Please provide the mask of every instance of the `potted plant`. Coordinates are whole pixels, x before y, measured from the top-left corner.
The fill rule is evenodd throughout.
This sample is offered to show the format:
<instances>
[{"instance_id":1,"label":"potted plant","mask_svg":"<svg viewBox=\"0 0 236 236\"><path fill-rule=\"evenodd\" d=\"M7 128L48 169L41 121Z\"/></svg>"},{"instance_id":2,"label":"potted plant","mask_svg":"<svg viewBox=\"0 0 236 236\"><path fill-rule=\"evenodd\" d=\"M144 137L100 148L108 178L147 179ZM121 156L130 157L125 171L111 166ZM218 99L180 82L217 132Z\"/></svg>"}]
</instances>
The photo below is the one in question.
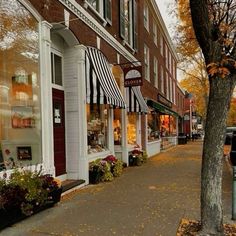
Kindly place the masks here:
<instances>
[{"instance_id":1,"label":"potted plant","mask_svg":"<svg viewBox=\"0 0 236 236\"><path fill-rule=\"evenodd\" d=\"M111 168L111 172L114 177L117 177L121 175L123 170L123 162L115 157L116 156L110 155L108 156L102 160L106 160L109 163Z\"/></svg>"},{"instance_id":2,"label":"potted plant","mask_svg":"<svg viewBox=\"0 0 236 236\"><path fill-rule=\"evenodd\" d=\"M3 179L0 179L0 218L2 219L0 225L0 229L1 229L16 222L41 210L53 205L59 201L61 195L62 189L59 182L50 175L45 175L40 172L43 170L37 171L32 171L28 169L16 169L10 174L9 178L5 175Z\"/></svg>"},{"instance_id":3,"label":"potted plant","mask_svg":"<svg viewBox=\"0 0 236 236\"><path fill-rule=\"evenodd\" d=\"M102 159L98 159L89 163L89 183L92 184L96 184L100 182L101 180L101 178L103 174L103 168L100 162L101 160Z\"/></svg>"}]
</instances>

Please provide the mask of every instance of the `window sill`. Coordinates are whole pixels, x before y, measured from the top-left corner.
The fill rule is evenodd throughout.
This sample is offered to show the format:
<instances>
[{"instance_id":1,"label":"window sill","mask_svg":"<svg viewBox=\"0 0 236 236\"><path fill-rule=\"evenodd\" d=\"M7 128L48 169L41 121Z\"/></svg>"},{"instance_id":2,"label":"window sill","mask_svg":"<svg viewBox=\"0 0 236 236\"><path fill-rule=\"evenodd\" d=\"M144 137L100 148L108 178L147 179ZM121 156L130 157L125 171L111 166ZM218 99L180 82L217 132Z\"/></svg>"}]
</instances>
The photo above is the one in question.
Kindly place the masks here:
<instances>
[{"instance_id":1,"label":"window sill","mask_svg":"<svg viewBox=\"0 0 236 236\"><path fill-rule=\"evenodd\" d=\"M122 42L123 46L127 46L132 52L132 54L135 54L137 52L124 38Z\"/></svg>"}]
</instances>

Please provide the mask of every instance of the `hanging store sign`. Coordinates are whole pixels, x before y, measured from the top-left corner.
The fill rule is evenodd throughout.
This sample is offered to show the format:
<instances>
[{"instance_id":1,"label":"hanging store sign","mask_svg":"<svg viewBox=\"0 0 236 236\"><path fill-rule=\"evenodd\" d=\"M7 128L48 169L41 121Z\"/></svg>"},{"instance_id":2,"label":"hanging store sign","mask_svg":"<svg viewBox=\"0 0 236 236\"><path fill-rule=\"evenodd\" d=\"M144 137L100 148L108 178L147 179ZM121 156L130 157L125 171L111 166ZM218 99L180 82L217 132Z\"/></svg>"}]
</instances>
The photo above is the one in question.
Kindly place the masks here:
<instances>
[{"instance_id":1,"label":"hanging store sign","mask_svg":"<svg viewBox=\"0 0 236 236\"><path fill-rule=\"evenodd\" d=\"M126 87L141 86L143 85L142 76L142 66L137 66L135 67L131 67L123 68L124 76L124 86Z\"/></svg>"}]
</instances>

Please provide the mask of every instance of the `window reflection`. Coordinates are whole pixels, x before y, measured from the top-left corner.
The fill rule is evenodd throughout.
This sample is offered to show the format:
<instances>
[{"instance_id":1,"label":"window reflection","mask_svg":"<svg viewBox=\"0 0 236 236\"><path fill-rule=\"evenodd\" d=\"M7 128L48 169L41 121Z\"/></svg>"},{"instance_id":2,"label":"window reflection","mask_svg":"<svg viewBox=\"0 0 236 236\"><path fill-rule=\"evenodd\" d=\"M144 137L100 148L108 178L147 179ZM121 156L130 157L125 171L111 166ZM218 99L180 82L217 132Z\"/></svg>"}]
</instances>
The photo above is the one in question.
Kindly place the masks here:
<instances>
[{"instance_id":1,"label":"window reflection","mask_svg":"<svg viewBox=\"0 0 236 236\"><path fill-rule=\"evenodd\" d=\"M0 90L0 164L1 162L0 170L7 169L20 165L36 164L41 162L41 129L40 106L39 71L39 45L38 22L24 6L15 0L10 1L6 0L1 0L0 4ZM30 150L31 156L26 158L19 157L17 151L21 146Z\"/></svg>"}]
</instances>

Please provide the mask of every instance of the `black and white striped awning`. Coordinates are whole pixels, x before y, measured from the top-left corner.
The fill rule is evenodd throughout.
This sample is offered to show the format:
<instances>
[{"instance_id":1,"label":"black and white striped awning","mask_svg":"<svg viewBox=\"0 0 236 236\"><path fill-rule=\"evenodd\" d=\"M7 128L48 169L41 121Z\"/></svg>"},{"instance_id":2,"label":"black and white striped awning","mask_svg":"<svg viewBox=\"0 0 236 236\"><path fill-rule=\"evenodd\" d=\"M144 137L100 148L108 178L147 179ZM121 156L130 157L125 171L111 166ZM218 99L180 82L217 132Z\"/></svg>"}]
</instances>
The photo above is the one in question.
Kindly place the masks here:
<instances>
[{"instance_id":1,"label":"black and white striped awning","mask_svg":"<svg viewBox=\"0 0 236 236\"><path fill-rule=\"evenodd\" d=\"M125 102L122 95L117 83L113 75L110 67L106 58L103 53L99 50L95 48L91 47L87 47L86 54L86 89L87 103L102 104L109 104L117 107L126 108Z\"/></svg>"},{"instance_id":2,"label":"black and white striped awning","mask_svg":"<svg viewBox=\"0 0 236 236\"><path fill-rule=\"evenodd\" d=\"M126 93L127 100L128 112L148 113L149 109L141 93L139 85L134 87L128 87L126 88L127 94Z\"/></svg>"}]
</instances>

